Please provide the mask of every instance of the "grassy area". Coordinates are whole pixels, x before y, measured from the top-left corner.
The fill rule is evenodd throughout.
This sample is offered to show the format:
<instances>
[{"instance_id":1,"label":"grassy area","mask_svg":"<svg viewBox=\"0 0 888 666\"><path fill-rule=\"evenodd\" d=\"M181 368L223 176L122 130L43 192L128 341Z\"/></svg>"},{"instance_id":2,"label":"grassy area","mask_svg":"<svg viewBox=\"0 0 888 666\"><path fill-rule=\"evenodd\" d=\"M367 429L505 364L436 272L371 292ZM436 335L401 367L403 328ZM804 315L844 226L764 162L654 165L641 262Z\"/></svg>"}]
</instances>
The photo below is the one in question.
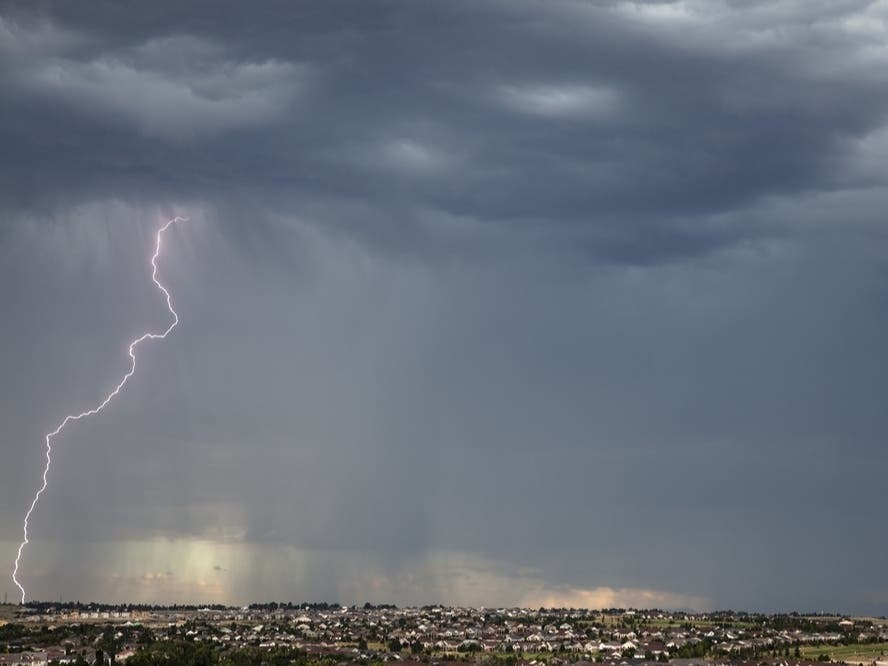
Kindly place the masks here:
<instances>
[{"instance_id":1,"label":"grassy area","mask_svg":"<svg viewBox=\"0 0 888 666\"><path fill-rule=\"evenodd\" d=\"M815 658L822 653L828 654L833 661L845 661L850 664L869 663L881 658L888 660L888 643L877 643L875 644L857 644L834 646L826 645L801 647L801 653L804 658Z\"/></svg>"}]
</instances>

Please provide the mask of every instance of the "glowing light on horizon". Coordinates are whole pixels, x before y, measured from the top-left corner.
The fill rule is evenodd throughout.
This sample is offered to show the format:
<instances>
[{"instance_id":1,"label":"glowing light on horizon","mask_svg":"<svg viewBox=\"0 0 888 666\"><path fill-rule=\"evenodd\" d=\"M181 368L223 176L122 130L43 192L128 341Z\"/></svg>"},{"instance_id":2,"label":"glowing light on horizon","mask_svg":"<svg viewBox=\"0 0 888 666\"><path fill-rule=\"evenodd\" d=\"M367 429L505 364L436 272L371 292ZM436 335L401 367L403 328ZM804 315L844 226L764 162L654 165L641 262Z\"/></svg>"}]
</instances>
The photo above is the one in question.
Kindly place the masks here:
<instances>
[{"instance_id":1,"label":"glowing light on horizon","mask_svg":"<svg viewBox=\"0 0 888 666\"><path fill-rule=\"evenodd\" d=\"M152 269L152 280L165 297L167 307L173 318L169 326L161 333L145 333L131 342L128 348L130 367L113 390L95 407L77 414L68 414L61 422L56 429L45 436L46 462L42 477L42 484L36 492L23 520L23 539L18 548L12 575L13 581L21 593L21 603L25 602L27 592L18 578L24 547L30 543L28 534L29 522L41 496L48 486L48 475L52 462L52 441L68 424L99 413L119 394L136 370L136 347L145 340L164 339L179 323L178 315L173 307L170 293L157 277L158 270L157 261L160 254L163 235L171 225L177 222L184 222L189 219L177 216L169 220L159 228L156 234L155 249L150 261Z\"/></svg>"}]
</instances>

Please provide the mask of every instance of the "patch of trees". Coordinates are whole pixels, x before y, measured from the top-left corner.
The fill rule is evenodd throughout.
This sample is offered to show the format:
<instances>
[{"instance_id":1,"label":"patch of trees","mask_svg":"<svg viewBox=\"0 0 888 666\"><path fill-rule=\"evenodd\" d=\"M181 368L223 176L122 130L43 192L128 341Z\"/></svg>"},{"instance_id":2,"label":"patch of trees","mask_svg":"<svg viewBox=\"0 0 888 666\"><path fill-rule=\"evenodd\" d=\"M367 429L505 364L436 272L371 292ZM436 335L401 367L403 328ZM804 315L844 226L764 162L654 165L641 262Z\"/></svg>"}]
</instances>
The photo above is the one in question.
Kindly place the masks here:
<instances>
[{"instance_id":1,"label":"patch of trees","mask_svg":"<svg viewBox=\"0 0 888 666\"><path fill-rule=\"evenodd\" d=\"M30 630L25 625L14 623L10 623L0 627L0 640L5 641L13 640L27 636L30 634Z\"/></svg>"},{"instance_id":2,"label":"patch of trees","mask_svg":"<svg viewBox=\"0 0 888 666\"><path fill-rule=\"evenodd\" d=\"M93 602L84 603L79 601L52 602L46 601L29 601L25 610L38 614L44 614L48 612L61 610L66 611L109 612L132 611L196 611L202 609L208 609L220 611L233 609L232 607L221 604L203 605L195 605L191 604L181 605L134 604L130 603L124 604L109 604Z\"/></svg>"},{"instance_id":3,"label":"patch of trees","mask_svg":"<svg viewBox=\"0 0 888 666\"><path fill-rule=\"evenodd\" d=\"M74 627L68 625L50 628L46 626L28 626L16 623L0 626L0 644L0 651L16 651L16 642L25 640L29 643L58 643L64 639L77 634Z\"/></svg>"}]
</instances>

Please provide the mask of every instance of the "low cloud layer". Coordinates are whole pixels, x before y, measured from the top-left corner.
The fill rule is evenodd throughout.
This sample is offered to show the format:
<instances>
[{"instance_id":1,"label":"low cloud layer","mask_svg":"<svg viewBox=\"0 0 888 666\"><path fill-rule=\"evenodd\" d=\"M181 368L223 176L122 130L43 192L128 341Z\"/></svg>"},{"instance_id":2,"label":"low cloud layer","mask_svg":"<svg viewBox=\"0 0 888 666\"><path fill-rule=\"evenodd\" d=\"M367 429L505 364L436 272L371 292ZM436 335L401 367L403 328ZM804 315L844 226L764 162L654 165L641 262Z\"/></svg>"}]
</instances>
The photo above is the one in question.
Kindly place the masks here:
<instances>
[{"instance_id":1,"label":"low cloud layer","mask_svg":"<svg viewBox=\"0 0 888 666\"><path fill-rule=\"evenodd\" d=\"M876 586L886 540L880 528L886 428L886 178L888 94L882 80L888 10L881 2L457 2L440 5L259 4L89 5L9 2L0 8L0 167L0 305L4 314L0 542L12 561L24 509L40 476L42 435L66 413L94 403L125 368L125 341L164 322L165 310L147 272L153 229L174 214L191 218L172 233L159 267L183 319L173 337L145 349L140 373L107 415L65 432L35 524L23 574L34 597L240 602L274 598L389 602L888 611L888 590Z\"/></svg>"}]
</instances>

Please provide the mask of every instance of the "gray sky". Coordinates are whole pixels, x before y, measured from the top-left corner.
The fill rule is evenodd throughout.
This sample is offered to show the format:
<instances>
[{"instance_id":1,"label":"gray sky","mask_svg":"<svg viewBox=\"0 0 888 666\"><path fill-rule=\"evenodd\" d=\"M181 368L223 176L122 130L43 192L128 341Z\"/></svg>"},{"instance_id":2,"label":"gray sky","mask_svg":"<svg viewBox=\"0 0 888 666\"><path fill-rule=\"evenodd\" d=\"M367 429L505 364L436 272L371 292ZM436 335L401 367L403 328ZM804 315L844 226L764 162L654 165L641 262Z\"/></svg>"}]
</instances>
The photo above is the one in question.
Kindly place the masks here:
<instances>
[{"instance_id":1,"label":"gray sky","mask_svg":"<svg viewBox=\"0 0 888 666\"><path fill-rule=\"evenodd\" d=\"M95 405L125 370L127 341L168 321L147 266L155 228L176 213L191 220L172 229L159 266L182 320L169 339L141 347L138 373L109 411L63 431L21 574L31 597L161 601L334 600L344 602L617 605L888 613L886 506L888 409L888 227L883 213L888 205L888 4L858 0L626 2L214 2L0 3L0 424L0 555L12 565L24 511L40 479L43 437L65 414Z\"/></svg>"}]
</instances>

